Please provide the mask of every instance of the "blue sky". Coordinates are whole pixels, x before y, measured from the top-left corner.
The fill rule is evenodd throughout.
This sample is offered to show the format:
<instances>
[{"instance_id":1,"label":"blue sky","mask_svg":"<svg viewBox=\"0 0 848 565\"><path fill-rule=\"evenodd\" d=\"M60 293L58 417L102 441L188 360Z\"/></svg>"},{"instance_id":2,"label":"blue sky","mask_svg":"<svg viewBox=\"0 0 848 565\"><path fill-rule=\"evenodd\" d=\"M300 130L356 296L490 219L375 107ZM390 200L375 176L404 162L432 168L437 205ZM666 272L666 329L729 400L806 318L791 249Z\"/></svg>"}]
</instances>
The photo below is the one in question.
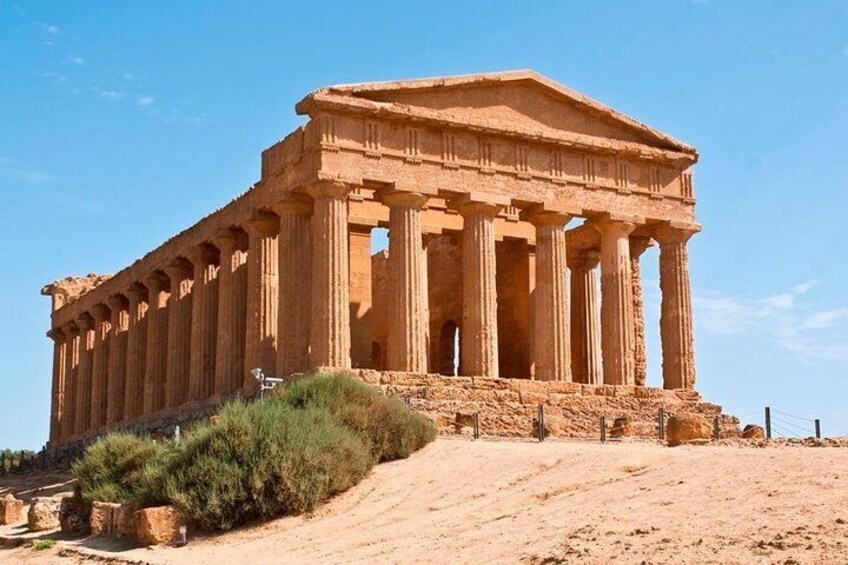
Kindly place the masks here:
<instances>
[{"instance_id":1,"label":"blue sky","mask_svg":"<svg viewBox=\"0 0 848 565\"><path fill-rule=\"evenodd\" d=\"M126 2L0 2L0 220L5 230L0 242L0 292L4 323L0 327L0 447L39 447L47 437L51 359L48 299L38 296L41 285L71 274L114 272L229 200L259 178L259 153L302 122L292 107L308 91L328 84L531 68L696 146L702 155L695 174L699 217L705 229L690 244L699 388L706 398L744 416L768 404L784 412L823 419L824 432L848 434L848 265L844 243L848 237L848 4L841 2L764 1L530 2L323 3L229 2L130 3ZM656 250L644 255L651 384L660 383Z\"/></svg>"}]
</instances>

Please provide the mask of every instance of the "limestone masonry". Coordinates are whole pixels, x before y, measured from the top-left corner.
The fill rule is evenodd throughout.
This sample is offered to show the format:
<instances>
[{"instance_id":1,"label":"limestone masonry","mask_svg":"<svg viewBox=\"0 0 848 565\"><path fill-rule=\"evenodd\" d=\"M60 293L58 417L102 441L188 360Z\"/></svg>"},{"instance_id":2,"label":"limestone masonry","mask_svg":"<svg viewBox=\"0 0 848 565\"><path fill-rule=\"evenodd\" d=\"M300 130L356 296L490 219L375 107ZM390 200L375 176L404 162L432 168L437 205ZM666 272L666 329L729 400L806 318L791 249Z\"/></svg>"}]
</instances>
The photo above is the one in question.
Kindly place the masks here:
<instances>
[{"instance_id":1,"label":"limestone masonry","mask_svg":"<svg viewBox=\"0 0 848 565\"><path fill-rule=\"evenodd\" d=\"M268 375L287 376L317 368L362 368L370 382L400 382L398 375L415 375L414 398L436 398L440 385L461 395L466 386L426 374L535 380L534 388L486 385L495 399L557 398L573 406L576 397L587 397L580 412L562 412L563 420L603 413L604 399L619 398L622 410L641 426L638 399L653 399L652 410L667 398L705 413L721 413L692 391L695 381L687 242L698 230L691 168L699 158L695 149L529 70L481 75L326 87L307 95L295 108L310 121L262 153L261 179L245 193L115 275L63 279L43 288L53 301L51 330L54 347L50 446L59 446L118 428L142 423L255 390L251 369L262 368ZM659 248L663 384L677 393L647 390L640 256L655 243ZM370 256L371 230L389 228L389 250ZM422 407L443 420L456 407Z\"/></svg>"}]
</instances>

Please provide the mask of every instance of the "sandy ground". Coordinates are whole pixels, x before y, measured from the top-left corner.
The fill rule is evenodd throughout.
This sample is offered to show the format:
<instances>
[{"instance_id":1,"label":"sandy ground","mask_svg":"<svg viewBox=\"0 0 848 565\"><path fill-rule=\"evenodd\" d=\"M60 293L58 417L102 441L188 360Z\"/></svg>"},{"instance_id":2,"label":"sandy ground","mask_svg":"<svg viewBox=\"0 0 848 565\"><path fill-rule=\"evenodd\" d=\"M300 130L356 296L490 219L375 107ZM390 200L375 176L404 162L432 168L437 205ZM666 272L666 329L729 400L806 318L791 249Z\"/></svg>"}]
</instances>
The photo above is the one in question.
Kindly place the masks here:
<instances>
[{"instance_id":1,"label":"sandy ground","mask_svg":"<svg viewBox=\"0 0 848 565\"><path fill-rule=\"evenodd\" d=\"M664 563L821 563L848 564L848 448L714 446L669 448L647 443L606 444L497 442L441 439L408 460L378 466L364 482L307 517L290 517L215 537L192 540L186 548L120 549L97 540L67 543L108 549L111 556L163 565L317 563ZM37 553L28 548L0 551L0 562L38 565L75 563L74 558L58 556L58 549Z\"/></svg>"}]
</instances>

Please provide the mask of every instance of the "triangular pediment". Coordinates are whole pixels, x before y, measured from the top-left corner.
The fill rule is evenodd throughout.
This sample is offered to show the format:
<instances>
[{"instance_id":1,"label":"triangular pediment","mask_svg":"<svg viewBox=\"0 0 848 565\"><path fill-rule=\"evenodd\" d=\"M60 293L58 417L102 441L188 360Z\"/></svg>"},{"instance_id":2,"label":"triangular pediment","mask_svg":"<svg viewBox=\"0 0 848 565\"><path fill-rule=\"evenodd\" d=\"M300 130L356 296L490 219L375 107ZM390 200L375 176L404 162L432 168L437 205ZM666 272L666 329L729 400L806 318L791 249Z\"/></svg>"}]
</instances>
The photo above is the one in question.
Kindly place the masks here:
<instances>
[{"instance_id":1,"label":"triangular pediment","mask_svg":"<svg viewBox=\"0 0 848 565\"><path fill-rule=\"evenodd\" d=\"M320 90L313 94L373 103L407 109L419 109L444 119L494 129L531 131L554 136L558 133L638 144L664 150L696 154L692 147L532 71L515 71L479 75L335 86Z\"/></svg>"}]
</instances>

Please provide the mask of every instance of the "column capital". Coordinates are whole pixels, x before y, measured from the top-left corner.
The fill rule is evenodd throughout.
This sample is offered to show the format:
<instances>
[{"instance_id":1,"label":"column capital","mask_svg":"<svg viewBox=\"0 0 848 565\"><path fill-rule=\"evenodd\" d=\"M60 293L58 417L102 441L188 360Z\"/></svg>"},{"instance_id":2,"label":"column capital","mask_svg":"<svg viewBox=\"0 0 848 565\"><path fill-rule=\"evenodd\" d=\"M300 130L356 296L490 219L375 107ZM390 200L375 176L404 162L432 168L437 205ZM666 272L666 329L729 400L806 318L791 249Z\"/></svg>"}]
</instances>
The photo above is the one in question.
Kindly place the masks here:
<instances>
[{"instance_id":1,"label":"column capital","mask_svg":"<svg viewBox=\"0 0 848 565\"><path fill-rule=\"evenodd\" d=\"M654 246L654 242L650 237L640 236L631 236L629 239L630 251L631 259L637 259L649 248Z\"/></svg>"},{"instance_id":2,"label":"column capital","mask_svg":"<svg viewBox=\"0 0 848 565\"><path fill-rule=\"evenodd\" d=\"M644 219L635 215L625 214L608 213L592 217L588 223L602 235L608 234L612 234L629 236L638 225L644 223Z\"/></svg>"},{"instance_id":3,"label":"column capital","mask_svg":"<svg viewBox=\"0 0 848 565\"><path fill-rule=\"evenodd\" d=\"M123 294L129 299L130 303L134 302L143 301L145 297L146 291L145 286L140 283L136 282L131 285Z\"/></svg>"},{"instance_id":4,"label":"column capital","mask_svg":"<svg viewBox=\"0 0 848 565\"><path fill-rule=\"evenodd\" d=\"M662 245L668 243L683 243L689 240L693 235L701 230L700 224L683 222L669 221L658 225L652 229L652 236Z\"/></svg>"},{"instance_id":5,"label":"column capital","mask_svg":"<svg viewBox=\"0 0 848 565\"><path fill-rule=\"evenodd\" d=\"M304 191L315 199L332 198L346 198L349 193L361 185L342 179L322 179L305 187Z\"/></svg>"},{"instance_id":6,"label":"column capital","mask_svg":"<svg viewBox=\"0 0 848 565\"><path fill-rule=\"evenodd\" d=\"M186 256L192 264L196 267L198 266L202 268L209 265L217 263L219 259L219 253L217 248L209 244L204 243L191 248L186 252Z\"/></svg>"},{"instance_id":7,"label":"column capital","mask_svg":"<svg viewBox=\"0 0 848 565\"><path fill-rule=\"evenodd\" d=\"M63 342L65 338L65 333L61 327L52 328L46 332L46 336L52 340L57 343Z\"/></svg>"},{"instance_id":8,"label":"column capital","mask_svg":"<svg viewBox=\"0 0 848 565\"><path fill-rule=\"evenodd\" d=\"M464 217L479 214L492 217L496 216L502 209L510 204L511 200L507 197L495 194L476 192L471 192L448 199L449 206L455 209Z\"/></svg>"},{"instance_id":9,"label":"column capital","mask_svg":"<svg viewBox=\"0 0 848 565\"><path fill-rule=\"evenodd\" d=\"M159 271L155 271L145 278L144 284L150 292L159 292L169 287L169 282L166 275Z\"/></svg>"},{"instance_id":10,"label":"column capital","mask_svg":"<svg viewBox=\"0 0 848 565\"><path fill-rule=\"evenodd\" d=\"M547 208L543 205L535 205L521 211L519 216L521 220L529 222L537 227L550 225L564 228L573 218L573 214L563 210Z\"/></svg>"},{"instance_id":11,"label":"column capital","mask_svg":"<svg viewBox=\"0 0 848 565\"><path fill-rule=\"evenodd\" d=\"M91 313L94 319L98 323L106 322L110 320L111 311L106 305L102 303L98 303L91 309Z\"/></svg>"},{"instance_id":12,"label":"column capital","mask_svg":"<svg viewBox=\"0 0 848 565\"><path fill-rule=\"evenodd\" d=\"M392 189L378 192L377 197L382 203L390 208L407 208L422 209L427 203L430 197L418 192L406 191Z\"/></svg>"},{"instance_id":13,"label":"column capital","mask_svg":"<svg viewBox=\"0 0 848 565\"><path fill-rule=\"evenodd\" d=\"M79 329L74 321L70 321L63 325L61 328L62 333L68 338L71 338L78 333Z\"/></svg>"},{"instance_id":14,"label":"column capital","mask_svg":"<svg viewBox=\"0 0 848 565\"><path fill-rule=\"evenodd\" d=\"M600 261L600 250L596 249L591 249L587 250L582 250L568 253L567 258L568 267L573 271L588 271L597 267Z\"/></svg>"},{"instance_id":15,"label":"column capital","mask_svg":"<svg viewBox=\"0 0 848 565\"><path fill-rule=\"evenodd\" d=\"M128 308L128 302L126 298L121 294L115 294L108 297L107 304L113 313Z\"/></svg>"},{"instance_id":16,"label":"column capital","mask_svg":"<svg viewBox=\"0 0 848 565\"><path fill-rule=\"evenodd\" d=\"M88 330L92 330L94 326L94 319L90 314L86 313L82 313L77 317L75 321L77 326L79 330L83 332Z\"/></svg>"},{"instance_id":17,"label":"column capital","mask_svg":"<svg viewBox=\"0 0 848 565\"><path fill-rule=\"evenodd\" d=\"M281 216L287 214L311 215L313 210L312 200L306 195L299 193L290 193L284 198L270 207L277 215Z\"/></svg>"},{"instance_id":18,"label":"column capital","mask_svg":"<svg viewBox=\"0 0 848 565\"><path fill-rule=\"evenodd\" d=\"M279 228L279 219L276 215L264 210L256 210L243 224L245 230L252 237L260 236L269 237L273 237L277 232Z\"/></svg>"},{"instance_id":19,"label":"column capital","mask_svg":"<svg viewBox=\"0 0 848 565\"><path fill-rule=\"evenodd\" d=\"M192 273L192 265L187 259L176 259L168 264L163 270L172 280L175 279L189 278Z\"/></svg>"}]
</instances>

